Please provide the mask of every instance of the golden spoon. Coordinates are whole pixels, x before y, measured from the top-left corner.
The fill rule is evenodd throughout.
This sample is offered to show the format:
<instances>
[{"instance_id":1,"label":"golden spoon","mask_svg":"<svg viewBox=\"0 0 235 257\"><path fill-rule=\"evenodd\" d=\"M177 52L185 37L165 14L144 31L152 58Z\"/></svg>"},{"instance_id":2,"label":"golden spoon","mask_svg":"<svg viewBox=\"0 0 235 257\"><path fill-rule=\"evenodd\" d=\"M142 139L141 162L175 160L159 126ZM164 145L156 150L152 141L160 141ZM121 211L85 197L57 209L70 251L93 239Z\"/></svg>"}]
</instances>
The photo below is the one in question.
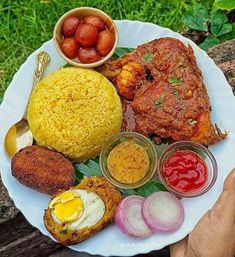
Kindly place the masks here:
<instances>
[{"instance_id":1,"label":"golden spoon","mask_svg":"<svg viewBox=\"0 0 235 257\"><path fill-rule=\"evenodd\" d=\"M15 153L16 153L23 148L27 146L29 146L33 144L33 135L29 127L28 123L26 119L26 111L22 119L13 125L8 131L5 137L5 149L9 157L13 157ZM45 69L50 60L49 54L43 51L37 55L37 66L34 73L33 88L32 86L32 90L41 79L43 75Z\"/></svg>"}]
</instances>

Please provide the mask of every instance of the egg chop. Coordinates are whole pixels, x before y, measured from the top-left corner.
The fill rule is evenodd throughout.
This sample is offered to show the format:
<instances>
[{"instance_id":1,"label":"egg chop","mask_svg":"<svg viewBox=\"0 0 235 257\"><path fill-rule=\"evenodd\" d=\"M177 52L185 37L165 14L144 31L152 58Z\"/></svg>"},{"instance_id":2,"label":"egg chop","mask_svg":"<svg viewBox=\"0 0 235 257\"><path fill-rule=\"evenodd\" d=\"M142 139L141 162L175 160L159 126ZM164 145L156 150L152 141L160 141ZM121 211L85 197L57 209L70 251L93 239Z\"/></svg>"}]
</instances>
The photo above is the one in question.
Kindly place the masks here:
<instances>
[{"instance_id":1,"label":"egg chop","mask_svg":"<svg viewBox=\"0 0 235 257\"><path fill-rule=\"evenodd\" d=\"M50 201L49 205L44 214L44 222L47 229L57 241L64 245L71 245L76 244L85 240L109 224L113 220L118 203L121 201L121 194L103 177L85 177L80 184L62 193L58 194Z\"/></svg>"}]
</instances>

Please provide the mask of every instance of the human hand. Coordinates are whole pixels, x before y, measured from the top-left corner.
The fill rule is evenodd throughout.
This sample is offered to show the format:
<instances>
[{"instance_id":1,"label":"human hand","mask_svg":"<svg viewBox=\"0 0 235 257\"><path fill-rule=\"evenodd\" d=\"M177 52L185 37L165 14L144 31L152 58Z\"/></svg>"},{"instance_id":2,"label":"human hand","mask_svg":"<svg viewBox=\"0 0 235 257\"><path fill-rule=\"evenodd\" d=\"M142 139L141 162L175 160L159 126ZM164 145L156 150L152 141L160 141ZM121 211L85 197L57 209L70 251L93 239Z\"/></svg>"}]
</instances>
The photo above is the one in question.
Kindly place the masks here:
<instances>
[{"instance_id":1,"label":"human hand","mask_svg":"<svg viewBox=\"0 0 235 257\"><path fill-rule=\"evenodd\" d=\"M215 204L202 218L191 233L185 238L179 242L175 244L170 247L171 257L235 257L235 169L233 169L226 179L224 185L223 191Z\"/></svg>"}]
</instances>

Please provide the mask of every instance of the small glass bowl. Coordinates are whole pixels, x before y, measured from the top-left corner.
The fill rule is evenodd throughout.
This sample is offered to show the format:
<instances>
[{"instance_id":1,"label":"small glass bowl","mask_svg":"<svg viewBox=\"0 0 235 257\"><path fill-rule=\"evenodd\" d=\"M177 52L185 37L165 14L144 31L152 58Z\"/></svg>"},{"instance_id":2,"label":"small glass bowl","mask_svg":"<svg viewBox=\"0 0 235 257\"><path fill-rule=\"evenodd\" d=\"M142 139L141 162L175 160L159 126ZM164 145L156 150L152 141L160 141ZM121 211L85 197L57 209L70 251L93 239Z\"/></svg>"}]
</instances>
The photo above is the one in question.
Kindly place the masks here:
<instances>
[{"instance_id":1,"label":"small glass bowl","mask_svg":"<svg viewBox=\"0 0 235 257\"><path fill-rule=\"evenodd\" d=\"M156 174L157 179L158 179L163 183L167 190L171 192L180 197L189 197L187 198L199 196L205 193L211 189L215 182L217 178L218 171L217 164L216 160L212 153L207 148L200 144L194 142L188 141L181 141L173 143L166 148L164 149L159 158L158 167L158 171ZM208 175L207 181L206 182L203 187L197 190L187 193L178 192L169 185L165 179L162 173L163 169L163 166L165 162L173 153L177 151L181 151L182 150L189 150L194 152L200 156L205 162L207 167Z\"/></svg>"},{"instance_id":2,"label":"small glass bowl","mask_svg":"<svg viewBox=\"0 0 235 257\"><path fill-rule=\"evenodd\" d=\"M154 145L149 139L142 135L138 133L134 132L122 132L112 136L108 139L101 152L100 157L100 167L102 172L106 179L110 182L115 186L119 188L126 189L132 189L137 188L144 185L145 184L153 177L156 172L157 164L157 154ZM147 152L149 157L150 162L150 166L148 172L145 177L141 180L135 183L125 184L127 183L122 183L116 180L110 173L107 166L107 161L109 154L113 148L122 143L131 140L142 146L147 148Z\"/></svg>"}]
</instances>

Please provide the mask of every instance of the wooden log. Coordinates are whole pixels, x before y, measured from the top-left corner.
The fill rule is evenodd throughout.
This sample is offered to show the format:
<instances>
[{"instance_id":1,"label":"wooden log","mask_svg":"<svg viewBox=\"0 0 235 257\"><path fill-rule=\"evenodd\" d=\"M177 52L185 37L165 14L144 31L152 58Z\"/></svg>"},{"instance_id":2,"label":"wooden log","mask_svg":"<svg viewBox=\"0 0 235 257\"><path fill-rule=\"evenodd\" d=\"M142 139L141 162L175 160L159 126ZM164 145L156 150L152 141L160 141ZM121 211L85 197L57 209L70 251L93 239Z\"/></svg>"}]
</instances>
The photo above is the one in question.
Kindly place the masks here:
<instances>
[{"instance_id":1,"label":"wooden log","mask_svg":"<svg viewBox=\"0 0 235 257\"><path fill-rule=\"evenodd\" d=\"M57 244L51 240L47 237L43 235L35 228L30 225L25 219L22 214L18 214L15 218L0 225L0 256L3 257L39 257L37 256L43 257L47 257L50 253L54 252L59 249L63 248L61 245Z\"/></svg>"},{"instance_id":2,"label":"wooden log","mask_svg":"<svg viewBox=\"0 0 235 257\"><path fill-rule=\"evenodd\" d=\"M15 206L12 200L8 195L8 193L5 187L2 182L1 177L0 175L0 224L5 222L10 219L14 218L19 211L18 210Z\"/></svg>"}]
</instances>

